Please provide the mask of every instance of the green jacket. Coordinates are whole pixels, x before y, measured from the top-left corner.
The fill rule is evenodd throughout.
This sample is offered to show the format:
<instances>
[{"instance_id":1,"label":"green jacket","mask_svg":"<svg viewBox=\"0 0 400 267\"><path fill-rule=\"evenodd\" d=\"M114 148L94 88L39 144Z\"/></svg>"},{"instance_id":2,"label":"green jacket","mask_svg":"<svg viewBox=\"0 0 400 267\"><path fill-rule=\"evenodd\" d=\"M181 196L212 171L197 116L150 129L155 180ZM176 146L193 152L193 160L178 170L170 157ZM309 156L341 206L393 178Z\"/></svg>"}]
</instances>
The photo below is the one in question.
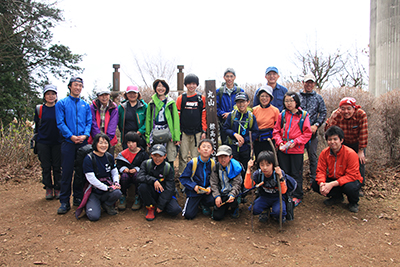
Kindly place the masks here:
<instances>
[{"instance_id":1,"label":"green jacket","mask_svg":"<svg viewBox=\"0 0 400 267\"><path fill-rule=\"evenodd\" d=\"M143 101L145 100L140 99L137 103L136 116L137 114L137 123L139 128L139 132L143 135L146 133L145 122L146 116L146 112L148 105ZM125 117L125 109L126 109L129 102L128 100L124 100L118 107L118 111L119 117L118 127L121 133L121 142L122 144L124 139Z\"/></svg>"},{"instance_id":2,"label":"green jacket","mask_svg":"<svg viewBox=\"0 0 400 267\"><path fill-rule=\"evenodd\" d=\"M167 102L165 110L165 117L172 136L172 141L180 141L180 134L181 136L180 127L180 121L178 112L175 101L167 95ZM160 111L164 104L157 96L157 94L154 94L151 101L149 102L146 117L145 128L146 126L146 142L149 143L150 141L150 134L153 128L153 104L156 108L156 112L155 116L158 116L159 111ZM172 105L172 115L171 112L170 105Z\"/></svg>"}]
</instances>

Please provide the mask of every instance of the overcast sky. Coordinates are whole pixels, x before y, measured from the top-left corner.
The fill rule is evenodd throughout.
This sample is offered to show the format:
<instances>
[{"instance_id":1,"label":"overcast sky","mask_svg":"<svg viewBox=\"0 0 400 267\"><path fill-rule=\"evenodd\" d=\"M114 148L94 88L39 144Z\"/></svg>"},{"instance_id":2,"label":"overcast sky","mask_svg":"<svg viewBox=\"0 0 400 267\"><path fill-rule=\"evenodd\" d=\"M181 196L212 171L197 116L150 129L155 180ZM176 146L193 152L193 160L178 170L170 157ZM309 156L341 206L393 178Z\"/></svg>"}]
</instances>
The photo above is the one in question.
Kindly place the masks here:
<instances>
[{"instance_id":1,"label":"overcast sky","mask_svg":"<svg viewBox=\"0 0 400 267\"><path fill-rule=\"evenodd\" d=\"M53 30L55 43L60 43L70 47L73 53L85 54L81 67L85 68L85 72L81 75L85 84L85 91L91 91L95 83L100 87L106 87L112 83L113 64L121 64L121 90L125 90L131 82L127 75L138 77L134 70L134 55L156 56L161 54L163 58L185 66L184 72L198 75L204 87L204 80L215 80L220 84L225 69L230 66L236 70L236 82L240 84L265 82L265 69L269 66L275 66L279 69L282 80L291 75L298 75L301 70L296 68L294 64L296 51L314 50L317 46L322 52L333 53L336 49L352 51L366 49L369 43L369 28L370 0L347 0L325 1L318 0L254 1L226 1L222 0L184 1L150 1L118 0L112 1L96 0L59 0L57 7L64 11L65 22L61 23ZM53 78L50 80L59 87L59 97L63 97L68 90L66 84ZM364 61L368 67L368 57Z\"/></svg>"}]
</instances>

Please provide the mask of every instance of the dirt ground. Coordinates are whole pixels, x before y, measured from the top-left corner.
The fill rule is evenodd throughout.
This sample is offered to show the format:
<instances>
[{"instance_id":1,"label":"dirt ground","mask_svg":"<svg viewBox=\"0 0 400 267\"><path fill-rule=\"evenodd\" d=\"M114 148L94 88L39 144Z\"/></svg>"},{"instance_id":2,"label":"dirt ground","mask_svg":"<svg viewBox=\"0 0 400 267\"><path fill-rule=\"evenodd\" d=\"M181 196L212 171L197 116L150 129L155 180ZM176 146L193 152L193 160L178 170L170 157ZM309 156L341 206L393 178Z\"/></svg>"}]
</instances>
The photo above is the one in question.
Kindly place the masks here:
<instances>
[{"instance_id":1,"label":"dirt ground","mask_svg":"<svg viewBox=\"0 0 400 267\"><path fill-rule=\"evenodd\" d=\"M200 213L193 221L187 221L180 216L173 218L160 213L152 223L145 220L145 210L133 211L128 209L115 216L110 216L104 213L98 222L91 222L85 217L77 221L74 216L75 207L65 215L57 215L56 211L59 206L58 200L46 201L44 197L45 193L37 178L29 179L14 179L0 185L1 220L0 233L0 266L32 266L36 265L63 266L217 266L223 264L231 266L267 265L304 266L375 266L400 265L400 245L399 216L400 202L397 196L381 198L361 197L359 214L348 212L346 203L333 207L325 207L322 202L325 198L312 192L307 192L301 205L295 209L295 220L284 224L283 231L279 232L279 224L275 222L259 223L258 217L254 217L254 233L251 226L251 217L246 204L241 204L241 214L239 219L228 218L218 223ZM178 201L183 205L184 200L181 194Z\"/></svg>"}]
</instances>

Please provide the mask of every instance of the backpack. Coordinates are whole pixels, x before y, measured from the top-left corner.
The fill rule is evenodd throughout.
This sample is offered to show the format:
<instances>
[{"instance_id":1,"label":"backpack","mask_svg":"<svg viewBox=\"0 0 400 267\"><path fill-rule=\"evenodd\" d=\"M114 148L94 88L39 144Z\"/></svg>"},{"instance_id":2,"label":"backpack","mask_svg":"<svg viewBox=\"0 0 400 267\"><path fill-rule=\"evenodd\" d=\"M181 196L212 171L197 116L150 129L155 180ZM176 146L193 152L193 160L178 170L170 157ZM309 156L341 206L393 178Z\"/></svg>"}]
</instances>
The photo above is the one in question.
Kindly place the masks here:
<instances>
[{"instance_id":1,"label":"backpack","mask_svg":"<svg viewBox=\"0 0 400 267\"><path fill-rule=\"evenodd\" d=\"M247 113L248 117L246 121L246 123L248 119L249 121L249 125L248 129L251 129L253 127L254 121L253 113L251 111L247 110ZM231 114L231 129L233 126L233 124L237 114L238 110L236 109L234 109Z\"/></svg>"},{"instance_id":2,"label":"backpack","mask_svg":"<svg viewBox=\"0 0 400 267\"><path fill-rule=\"evenodd\" d=\"M185 107L186 106L187 98L187 93L183 93L182 96L181 109L182 111L182 107ZM197 94L197 100L199 105L197 106L202 108L203 106L202 95L198 93Z\"/></svg>"},{"instance_id":3,"label":"backpack","mask_svg":"<svg viewBox=\"0 0 400 267\"><path fill-rule=\"evenodd\" d=\"M217 96L219 96L220 99L220 101L223 95L224 90L224 86L221 86L219 89ZM234 93L236 94L240 92L241 92L241 88L240 87L236 85L237 88L235 92Z\"/></svg>"},{"instance_id":4,"label":"backpack","mask_svg":"<svg viewBox=\"0 0 400 267\"><path fill-rule=\"evenodd\" d=\"M38 153L37 148L37 144L36 139L37 141L38 130L40 127L42 123L42 115L43 105L39 104L38 106L37 104L35 109L37 114L38 114L39 120L37 124L35 126L34 130L34 134L31 139L30 142L30 148L33 149L33 153L36 154Z\"/></svg>"},{"instance_id":5,"label":"backpack","mask_svg":"<svg viewBox=\"0 0 400 267\"><path fill-rule=\"evenodd\" d=\"M198 158L196 157L197 158L193 158L192 161L193 161L192 168L192 173L190 178L192 179L196 171L198 163ZM215 162L214 160L210 158L211 162L211 170L213 171L215 167Z\"/></svg>"},{"instance_id":6,"label":"backpack","mask_svg":"<svg viewBox=\"0 0 400 267\"><path fill-rule=\"evenodd\" d=\"M298 123L299 127L301 131L302 134L303 132L303 130L304 122L308 113L306 112L308 111L302 110L301 109L302 114L300 119ZM285 108L281 113L282 115L281 123L281 127L283 130L286 124L286 120L285 116L286 110Z\"/></svg>"},{"instance_id":7,"label":"backpack","mask_svg":"<svg viewBox=\"0 0 400 267\"><path fill-rule=\"evenodd\" d=\"M171 165L166 161L165 160L165 165L163 171L163 177L169 176L168 175L171 169ZM146 171L149 173L151 170L151 163L152 159L148 159L147 161L146 159ZM161 183L164 180L160 180Z\"/></svg>"}]
</instances>

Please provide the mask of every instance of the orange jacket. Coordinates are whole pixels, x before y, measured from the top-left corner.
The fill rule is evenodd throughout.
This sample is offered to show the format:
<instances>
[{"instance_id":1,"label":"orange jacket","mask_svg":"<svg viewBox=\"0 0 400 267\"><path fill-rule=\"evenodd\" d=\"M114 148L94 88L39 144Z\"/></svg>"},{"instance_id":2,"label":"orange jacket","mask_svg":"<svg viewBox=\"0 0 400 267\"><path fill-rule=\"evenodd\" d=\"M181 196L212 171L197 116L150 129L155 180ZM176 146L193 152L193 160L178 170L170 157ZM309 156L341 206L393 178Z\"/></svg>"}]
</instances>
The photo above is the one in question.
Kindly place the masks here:
<instances>
[{"instance_id":1,"label":"orange jacket","mask_svg":"<svg viewBox=\"0 0 400 267\"><path fill-rule=\"evenodd\" d=\"M359 159L357 153L349 147L342 145L341 149L337 152L336 156L332 153L329 147L324 149L321 153L318 160L318 164L316 176L316 180L319 184L322 182L326 182L326 177L333 179L338 181L340 186L344 184L358 180L362 183L363 179L359 171Z\"/></svg>"}]
</instances>

